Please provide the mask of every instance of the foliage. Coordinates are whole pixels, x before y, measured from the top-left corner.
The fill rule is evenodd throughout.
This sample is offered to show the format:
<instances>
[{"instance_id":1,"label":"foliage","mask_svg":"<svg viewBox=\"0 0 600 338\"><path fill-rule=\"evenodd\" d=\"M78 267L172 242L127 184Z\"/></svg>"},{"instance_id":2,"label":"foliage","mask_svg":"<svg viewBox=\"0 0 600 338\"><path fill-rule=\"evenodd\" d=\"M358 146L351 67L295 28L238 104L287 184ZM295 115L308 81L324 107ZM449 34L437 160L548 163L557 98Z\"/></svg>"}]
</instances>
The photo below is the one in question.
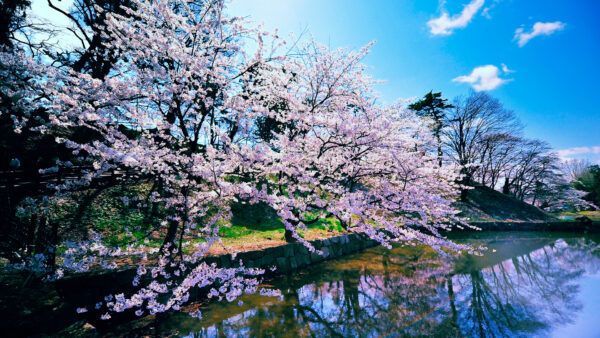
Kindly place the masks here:
<instances>
[{"instance_id":1,"label":"foliage","mask_svg":"<svg viewBox=\"0 0 600 338\"><path fill-rule=\"evenodd\" d=\"M409 105L408 108L414 110L418 116L430 119L431 129L438 143L438 158L439 166L442 166L442 157L443 157L441 136L442 130L446 123L446 110L455 107L452 105L446 103L447 99L441 99L441 92L434 93L431 91L420 100Z\"/></svg>"}]
</instances>

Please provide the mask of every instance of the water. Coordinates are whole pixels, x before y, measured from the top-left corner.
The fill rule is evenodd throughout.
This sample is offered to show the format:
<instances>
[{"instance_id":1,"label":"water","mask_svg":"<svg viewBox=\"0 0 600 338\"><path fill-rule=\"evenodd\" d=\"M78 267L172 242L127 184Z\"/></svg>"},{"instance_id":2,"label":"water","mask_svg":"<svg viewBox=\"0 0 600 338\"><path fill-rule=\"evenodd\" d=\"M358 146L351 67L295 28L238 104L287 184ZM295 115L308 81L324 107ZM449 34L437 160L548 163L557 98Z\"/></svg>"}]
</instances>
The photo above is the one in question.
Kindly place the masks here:
<instances>
[{"instance_id":1,"label":"water","mask_svg":"<svg viewBox=\"0 0 600 338\"><path fill-rule=\"evenodd\" d=\"M258 295L244 295L240 301L212 303L202 306L203 318L199 320L184 314L176 314L164 319L154 321L149 327L154 334L197 337L210 336L387 336L398 337L420 335L447 337L480 336L600 337L600 236L579 234L488 232L455 236L456 241L485 244L490 250L482 257L466 256L455 259L443 257L424 247L399 247L389 250L379 247L332 261L322 263L277 279L270 285L283 291L281 297L265 297Z\"/></svg>"}]
</instances>

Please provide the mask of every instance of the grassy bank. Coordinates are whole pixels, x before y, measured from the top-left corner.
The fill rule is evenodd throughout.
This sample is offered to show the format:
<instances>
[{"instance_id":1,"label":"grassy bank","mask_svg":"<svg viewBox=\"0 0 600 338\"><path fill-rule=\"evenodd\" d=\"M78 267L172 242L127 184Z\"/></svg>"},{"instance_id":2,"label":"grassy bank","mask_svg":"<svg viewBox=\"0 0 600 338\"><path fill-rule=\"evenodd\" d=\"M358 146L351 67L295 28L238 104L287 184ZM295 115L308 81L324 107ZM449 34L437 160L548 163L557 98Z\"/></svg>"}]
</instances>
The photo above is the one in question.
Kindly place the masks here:
<instances>
[{"instance_id":1,"label":"grassy bank","mask_svg":"<svg viewBox=\"0 0 600 338\"><path fill-rule=\"evenodd\" d=\"M476 186L467 192L467 202L457 202L453 205L461 211L460 216L465 217L470 221L477 222L496 221L519 222L544 222L556 220L556 217L534 206L485 186Z\"/></svg>"},{"instance_id":2,"label":"grassy bank","mask_svg":"<svg viewBox=\"0 0 600 338\"><path fill-rule=\"evenodd\" d=\"M575 220L578 218L582 217L586 217L593 221L597 222L600 221L600 211L580 211L578 212L563 212L555 214L556 216L557 217L562 219L563 220Z\"/></svg>"},{"instance_id":3,"label":"grassy bank","mask_svg":"<svg viewBox=\"0 0 600 338\"><path fill-rule=\"evenodd\" d=\"M117 186L99 192L95 191L82 192L77 195L54 206L53 212L53 220L61 225L62 238L76 240L84 238L86 232L90 230L102 235L105 243L114 247L125 246L131 243L140 243L150 248L157 248L161 246L164 236L165 227L160 227L158 231L152 228L168 216L168 212L159 208L150 212L145 208L137 208L136 203L142 203L151 189L150 185L141 184L134 186ZM219 232L223 245L213 245L208 253L218 255L232 249L238 251L248 251L285 244L284 236L285 227L274 210L264 203L253 204L239 202L231 205L231 213L232 217L218 222ZM342 234L344 230L334 218L326 218L309 226L304 230L298 231L301 237L308 240L327 238ZM193 234L184 236L184 243L190 247L204 240ZM309 215L310 219L315 215Z\"/></svg>"}]
</instances>

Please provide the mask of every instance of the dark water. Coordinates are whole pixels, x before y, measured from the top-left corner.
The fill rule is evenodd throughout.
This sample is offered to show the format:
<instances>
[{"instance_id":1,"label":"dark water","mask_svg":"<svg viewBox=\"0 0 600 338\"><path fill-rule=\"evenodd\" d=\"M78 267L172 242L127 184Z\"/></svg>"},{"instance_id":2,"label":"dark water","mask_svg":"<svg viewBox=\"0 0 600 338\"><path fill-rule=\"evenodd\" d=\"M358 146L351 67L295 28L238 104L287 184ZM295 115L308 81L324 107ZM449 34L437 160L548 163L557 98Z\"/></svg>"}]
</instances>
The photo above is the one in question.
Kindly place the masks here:
<instances>
[{"instance_id":1,"label":"dark water","mask_svg":"<svg viewBox=\"0 0 600 338\"><path fill-rule=\"evenodd\" d=\"M375 248L337 260L323 263L273 281L272 286L282 291L281 297L265 297L258 295L244 295L241 306L238 301L207 304L202 308L203 318L199 320L184 314L177 314L153 324L152 332L159 335L204 336L406 336L422 335L446 337L476 336L600 337L600 235L549 233L487 233L468 234L469 239L456 237L458 241L485 244L490 250L482 257L465 256L458 259L445 258L423 247L385 249Z\"/></svg>"}]
</instances>

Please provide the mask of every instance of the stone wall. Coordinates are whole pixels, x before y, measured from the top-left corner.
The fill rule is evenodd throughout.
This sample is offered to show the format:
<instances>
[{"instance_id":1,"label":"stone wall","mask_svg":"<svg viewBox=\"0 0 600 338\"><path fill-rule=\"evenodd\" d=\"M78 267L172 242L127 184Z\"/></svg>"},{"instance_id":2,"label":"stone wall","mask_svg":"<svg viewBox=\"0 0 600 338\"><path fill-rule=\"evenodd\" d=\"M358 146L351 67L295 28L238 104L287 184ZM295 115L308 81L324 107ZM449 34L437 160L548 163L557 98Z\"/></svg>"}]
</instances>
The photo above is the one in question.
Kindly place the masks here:
<instances>
[{"instance_id":1,"label":"stone wall","mask_svg":"<svg viewBox=\"0 0 600 338\"><path fill-rule=\"evenodd\" d=\"M203 261L209 264L215 263L220 267L239 267L241 262L245 267L260 268L265 269L265 275L271 276L284 273L326 260L332 259L378 245L377 241L364 239L356 234L348 234L320 240L310 241L315 248L323 251L323 256L316 253L310 253L306 247L299 243L288 244L259 250L238 253L234 260L230 254L206 257ZM91 273L84 273L71 276L55 281L57 290L65 302L74 306L82 306L86 304L90 313L106 311L102 308L98 311L93 310L94 304L103 299L105 295L122 293L129 294L136 289L132 286L132 281L136 274L136 267L129 267L124 269ZM202 289L200 295L194 296L194 299L202 298Z\"/></svg>"},{"instance_id":2,"label":"stone wall","mask_svg":"<svg viewBox=\"0 0 600 338\"><path fill-rule=\"evenodd\" d=\"M356 234L347 234L326 239L314 240L309 242L317 249L323 251L322 255L315 252L311 252L303 245L299 243L290 244L253 251L238 253L234 259L230 254L225 254L220 256L208 257L204 260L209 264L214 262L221 267L236 267L240 266L240 262L247 267L265 269L267 274L274 274L283 273L327 260L339 257L371 247L376 246L379 242L372 240L367 240L362 238Z\"/></svg>"}]
</instances>

